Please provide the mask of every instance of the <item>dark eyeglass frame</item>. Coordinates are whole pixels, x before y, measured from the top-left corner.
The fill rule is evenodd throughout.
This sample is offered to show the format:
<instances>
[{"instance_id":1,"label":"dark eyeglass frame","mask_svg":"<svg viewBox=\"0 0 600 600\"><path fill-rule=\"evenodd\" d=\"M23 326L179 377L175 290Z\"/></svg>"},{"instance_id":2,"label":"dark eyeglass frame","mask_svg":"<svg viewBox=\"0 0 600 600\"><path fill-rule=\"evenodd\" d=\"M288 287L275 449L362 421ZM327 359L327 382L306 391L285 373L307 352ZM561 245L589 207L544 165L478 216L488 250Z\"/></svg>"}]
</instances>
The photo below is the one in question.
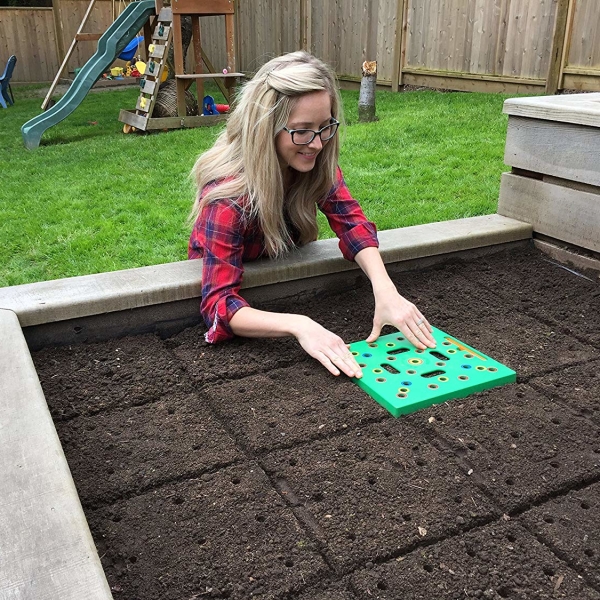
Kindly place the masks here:
<instances>
[{"instance_id":1,"label":"dark eyeglass frame","mask_svg":"<svg viewBox=\"0 0 600 600\"><path fill-rule=\"evenodd\" d=\"M309 129L289 129L286 127L282 128L291 135L292 144L297 145L307 145L313 142L313 141L318 134L322 142L328 141L334 137L338 130L340 123L334 118L332 118L330 123L317 131ZM313 134L310 140L306 142L299 143L295 141L294 136L295 133L306 133L310 132ZM331 126L335 126L333 133L327 138L323 139L322 134L325 130Z\"/></svg>"}]
</instances>

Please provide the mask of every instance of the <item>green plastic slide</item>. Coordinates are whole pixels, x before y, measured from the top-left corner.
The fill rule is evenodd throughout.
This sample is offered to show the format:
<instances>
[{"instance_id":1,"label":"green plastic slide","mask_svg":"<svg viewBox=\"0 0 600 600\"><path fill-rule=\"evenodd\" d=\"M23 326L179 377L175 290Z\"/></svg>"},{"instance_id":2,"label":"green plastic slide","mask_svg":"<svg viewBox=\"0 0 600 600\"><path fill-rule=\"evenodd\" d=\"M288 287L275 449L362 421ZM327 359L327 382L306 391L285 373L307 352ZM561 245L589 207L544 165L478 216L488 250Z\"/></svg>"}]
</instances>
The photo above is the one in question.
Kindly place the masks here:
<instances>
[{"instance_id":1,"label":"green plastic slide","mask_svg":"<svg viewBox=\"0 0 600 600\"><path fill-rule=\"evenodd\" d=\"M44 112L25 123L21 129L26 149L32 150L38 147L43 133L49 128L63 120L73 112L86 96L91 88L102 75L112 64L125 47L137 34L151 15L155 13L155 0L139 0L129 4L99 40L97 50L77 75L65 95L53 106Z\"/></svg>"}]
</instances>

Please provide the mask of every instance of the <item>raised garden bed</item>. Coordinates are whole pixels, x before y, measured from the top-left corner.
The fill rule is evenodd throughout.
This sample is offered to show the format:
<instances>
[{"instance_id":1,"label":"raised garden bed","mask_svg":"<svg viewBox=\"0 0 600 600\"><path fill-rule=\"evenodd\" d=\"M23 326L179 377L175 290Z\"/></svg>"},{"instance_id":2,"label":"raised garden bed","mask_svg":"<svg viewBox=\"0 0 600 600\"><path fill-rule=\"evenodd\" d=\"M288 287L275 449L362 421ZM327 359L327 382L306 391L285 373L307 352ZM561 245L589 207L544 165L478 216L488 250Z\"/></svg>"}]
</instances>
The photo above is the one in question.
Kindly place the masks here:
<instances>
[{"instance_id":1,"label":"raised garden bed","mask_svg":"<svg viewBox=\"0 0 600 600\"><path fill-rule=\"evenodd\" d=\"M293 340L240 340L214 347L203 342L204 326L193 327L166 339L150 335L39 350L33 359L115 599L283 598L343 600L361 598L600 598L600 420L597 401L600 396L600 284L563 268L529 246L484 257L459 260L396 276L398 287L421 308L433 324L518 371L518 382L395 419L348 379L333 377L303 353ZM341 294L310 296L267 304L270 309L303 312L327 324L350 343L369 334L373 298L367 285Z\"/></svg>"}]
</instances>

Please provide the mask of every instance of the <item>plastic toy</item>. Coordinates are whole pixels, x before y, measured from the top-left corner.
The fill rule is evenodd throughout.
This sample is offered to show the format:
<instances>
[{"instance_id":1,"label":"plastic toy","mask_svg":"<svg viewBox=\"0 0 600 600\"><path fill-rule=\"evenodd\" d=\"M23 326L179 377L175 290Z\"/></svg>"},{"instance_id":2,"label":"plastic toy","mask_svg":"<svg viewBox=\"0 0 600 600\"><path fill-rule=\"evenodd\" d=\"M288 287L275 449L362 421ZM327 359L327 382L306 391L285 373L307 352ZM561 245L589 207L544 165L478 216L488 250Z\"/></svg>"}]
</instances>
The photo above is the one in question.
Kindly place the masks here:
<instances>
[{"instance_id":1,"label":"plastic toy","mask_svg":"<svg viewBox=\"0 0 600 600\"><path fill-rule=\"evenodd\" d=\"M400 332L380 337L375 343L357 342L350 345L350 349L363 371L363 377L354 381L380 404L396 417L452 399L464 397L476 392L516 381L516 373L504 365L477 351L434 327L433 334L437 344L436 349L418 350L407 341Z\"/></svg>"}]
</instances>

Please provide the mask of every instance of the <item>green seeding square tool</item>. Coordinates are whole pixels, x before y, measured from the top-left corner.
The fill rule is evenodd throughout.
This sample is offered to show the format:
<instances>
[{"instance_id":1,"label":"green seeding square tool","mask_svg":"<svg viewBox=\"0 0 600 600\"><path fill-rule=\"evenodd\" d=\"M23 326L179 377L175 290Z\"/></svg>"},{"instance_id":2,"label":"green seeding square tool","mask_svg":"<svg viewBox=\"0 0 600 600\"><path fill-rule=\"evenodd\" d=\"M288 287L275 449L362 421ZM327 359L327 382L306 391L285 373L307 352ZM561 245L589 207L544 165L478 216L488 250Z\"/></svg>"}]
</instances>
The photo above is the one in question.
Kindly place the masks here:
<instances>
[{"instance_id":1,"label":"green seeding square tool","mask_svg":"<svg viewBox=\"0 0 600 600\"><path fill-rule=\"evenodd\" d=\"M350 350L362 369L363 377L354 381L395 417L413 412L447 400L465 397L476 392L517 381L513 370L470 347L433 326L433 336L438 346L434 349L418 350L399 332L383 336L373 343L359 341L350 345Z\"/></svg>"}]
</instances>

